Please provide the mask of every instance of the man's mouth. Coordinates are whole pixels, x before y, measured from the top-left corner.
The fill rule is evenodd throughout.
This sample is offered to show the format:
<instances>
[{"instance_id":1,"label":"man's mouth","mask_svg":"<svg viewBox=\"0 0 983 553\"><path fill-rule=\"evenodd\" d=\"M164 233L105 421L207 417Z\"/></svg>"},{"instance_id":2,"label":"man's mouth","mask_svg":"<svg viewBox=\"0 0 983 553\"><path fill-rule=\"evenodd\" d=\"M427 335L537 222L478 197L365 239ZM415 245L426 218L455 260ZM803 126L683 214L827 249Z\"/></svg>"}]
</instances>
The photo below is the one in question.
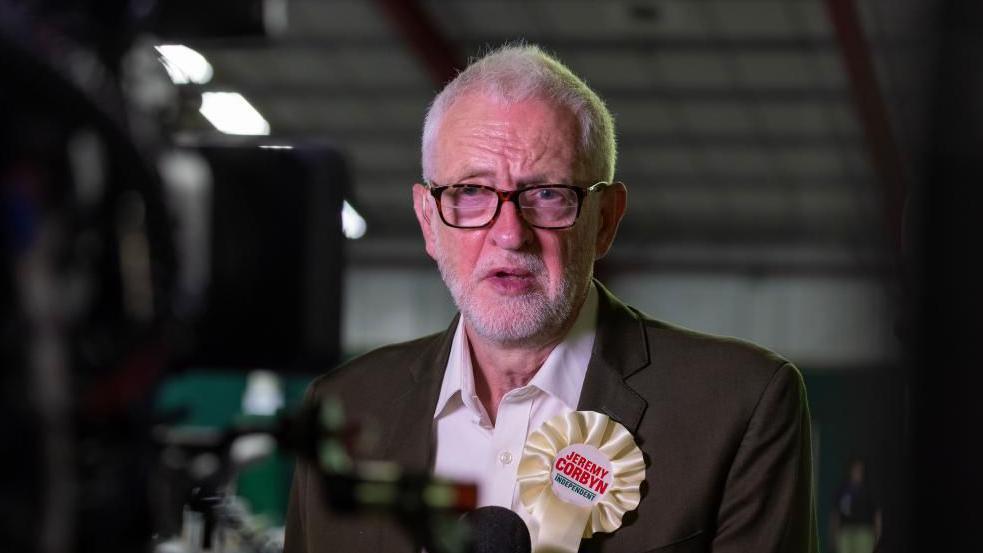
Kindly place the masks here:
<instances>
[{"instance_id":1,"label":"man's mouth","mask_svg":"<svg viewBox=\"0 0 983 553\"><path fill-rule=\"evenodd\" d=\"M527 292L534 286L535 282L534 273L526 269L505 267L498 267L490 270L485 273L485 280L489 282L497 292L508 295L519 294Z\"/></svg>"},{"instance_id":2,"label":"man's mouth","mask_svg":"<svg viewBox=\"0 0 983 553\"><path fill-rule=\"evenodd\" d=\"M534 275L530 271L521 269L497 268L488 272L487 276L497 278L530 278Z\"/></svg>"}]
</instances>

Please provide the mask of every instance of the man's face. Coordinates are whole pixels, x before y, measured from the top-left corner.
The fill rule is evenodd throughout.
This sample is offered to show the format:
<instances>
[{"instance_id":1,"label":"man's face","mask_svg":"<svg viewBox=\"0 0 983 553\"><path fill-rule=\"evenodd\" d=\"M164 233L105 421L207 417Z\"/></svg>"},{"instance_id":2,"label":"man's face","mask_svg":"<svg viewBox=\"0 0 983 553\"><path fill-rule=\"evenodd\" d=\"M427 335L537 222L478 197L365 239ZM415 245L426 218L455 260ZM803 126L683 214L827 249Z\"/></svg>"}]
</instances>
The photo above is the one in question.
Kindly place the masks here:
<instances>
[{"instance_id":1,"label":"man's face","mask_svg":"<svg viewBox=\"0 0 983 553\"><path fill-rule=\"evenodd\" d=\"M581 216L572 228L561 230L535 229L524 222L512 203L504 204L495 222L481 229L458 229L446 226L440 219L433 197L420 184L414 188L415 206L429 253L437 262L443 278L471 331L495 342L517 344L553 339L566 328L585 297L596 255L606 251L614 232L600 232L603 217L598 208L600 193L586 199ZM578 123L572 114L535 99L509 105L481 95L474 94L460 98L446 113L437 133L433 177L435 184L472 183L510 190L543 183L571 183L583 186L593 185L577 152Z\"/></svg>"}]
</instances>

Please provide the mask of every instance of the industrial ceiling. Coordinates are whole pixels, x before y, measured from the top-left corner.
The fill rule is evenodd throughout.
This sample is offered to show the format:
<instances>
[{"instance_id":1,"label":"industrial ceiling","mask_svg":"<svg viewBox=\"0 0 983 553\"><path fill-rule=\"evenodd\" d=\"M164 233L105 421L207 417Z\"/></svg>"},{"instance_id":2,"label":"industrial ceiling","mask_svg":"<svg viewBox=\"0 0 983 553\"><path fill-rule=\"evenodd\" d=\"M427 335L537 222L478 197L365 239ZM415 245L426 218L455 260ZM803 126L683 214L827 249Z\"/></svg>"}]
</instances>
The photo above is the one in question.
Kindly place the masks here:
<instances>
[{"instance_id":1,"label":"industrial ceiling","mask_svg":"<svg viewBox=\"0 0 983 553\"><path fill-rule=\"evenodd\" d=\"M880 265L893 240L885 228L899 208L885 201L897 184L897 155L872 155L867 140L899 120L898 102L887 108L877 84L885 82L884 56L869 54L880 38L908 25L917 13L865 1L852 15L839 0L529 0L432 0L418 3L393 0L291 0L288 5L289 30L274 39L205 41L195 45L214 65L214 77L205 90L239 90L270 122L273 138L328 141L349 156L353 183L349 197L369 223L367 236L350 244L352 263L401 263L425 260L410 203L410 186L419 179L419 134L426 105L454 69L469 58L507 41L526 40L553 52L599 92L615 115L619 148L617 176L630 186L629 212L608 265L612 270L712 263L744 264L766 270L848 271ZM865 93L882 104L863 104Z\"/></svg>"}]
</instances>

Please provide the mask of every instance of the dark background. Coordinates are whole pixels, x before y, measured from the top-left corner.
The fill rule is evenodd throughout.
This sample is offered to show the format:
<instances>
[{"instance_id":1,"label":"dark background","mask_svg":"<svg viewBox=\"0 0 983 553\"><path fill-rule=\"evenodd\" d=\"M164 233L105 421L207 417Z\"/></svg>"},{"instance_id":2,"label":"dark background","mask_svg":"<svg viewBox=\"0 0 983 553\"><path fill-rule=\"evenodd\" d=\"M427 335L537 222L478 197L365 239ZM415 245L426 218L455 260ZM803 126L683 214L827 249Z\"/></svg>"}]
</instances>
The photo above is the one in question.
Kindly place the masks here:
<instances>
[{"instance_id":1,"label":"dark background","mask_svg":"<svg viewBox=\"0 0 983 553\"><path fill-rule=\"evenodd\" d=\"M239 413L246 374L259 367L280 373L288 401L296 401L305 382L343 358L446 327L454 309L423 247L410 206L410 184L419 180L418 139L424 110L435 92L471 57L509 40L534 41L555 54L599 92L615 115L620 149L618 177L629 185L630 208L613 251L596 272L614 292L655 317L760 343L793 359L805 375L814 422L817 495L823 543L835 493L851 457L862 456L886 518L882 551L973 551L980 504L979 414L980 258L978 251L983 99L983 8L969 0L738 0L498 1L296 0L287 4L287 27L278 33L261 23L262 1L210 3L207 10L190 2L160 2L155 13L130 2L4 2L0 4L0 59L9 70L0 88L0 175L3 215L3 383L9 443L25 443L25 456L8 459L4 513L15 513L2 530L14 537L43 503L33 491L51 485L48 465L59 432L101 439L106 453L134 444L161 411L187 408L186 422L225 425ZM188 220L165 198L172 179L156 175L165 153L193 152L209 165L210 193L204 234L174 238ZM270 122L269 136L222 136L198 112L202 92L239 91ZM172 85L156 61L154 44L187 43L211 62L215 76L204 84ZM66 350L65 362L46 365L29 353L51 319ZM40 275L56 276L48 293L70 309L39 318L27 296ZM190 289L183 277L189 240L207 245L205 287ZM84 423L51 424L39 398L61 396ZM369 229L363 238L342 238L341 201L357 207ZM103 171L104 193L93 204L78 199L85 170ZM139 449L130 462L112 466L139 482L148 452ZM78 136L95 136L100 147L73 161ZM148 246L147 275L130 265L140 239ZM106 477L96 456L89 466L96 484ZM50 243L41 239L52 221L61 230ZM86 544L111 543L94 529ZM101 518L96 504L84 515Z\"/></svg>"}]
</instances>

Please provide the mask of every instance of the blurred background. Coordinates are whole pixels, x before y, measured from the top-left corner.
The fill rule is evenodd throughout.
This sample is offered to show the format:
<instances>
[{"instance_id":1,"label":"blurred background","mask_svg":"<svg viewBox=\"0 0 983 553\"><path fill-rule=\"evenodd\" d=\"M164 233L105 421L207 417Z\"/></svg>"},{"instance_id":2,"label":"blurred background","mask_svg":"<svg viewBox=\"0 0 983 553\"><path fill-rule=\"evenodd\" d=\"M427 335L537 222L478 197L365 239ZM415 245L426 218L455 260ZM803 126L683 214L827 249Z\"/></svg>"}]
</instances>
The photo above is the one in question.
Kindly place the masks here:
<instances>
[{"instance_id":1,"label":"blurred background","mask_svg":"<svg viewBox=\"0 0 983 553\"><path fill-rule=\"evenodd\" d=\"M308 381L340 361L373 348L445 329L456 310L423 246L411 206L411 185L420 180L419 139L425 109L436 92L471 58L507 41L526 40L554 53L601 95L615 116L619 149L617 177L629 186L629 208L612 253L598 264L597 275L616 295L654 317L704 331L752 340L793 360L804 373L813 417L813 450L821 539L828 552L851 461L863 459L867 492L883 517L881 551L913 551L956 538L979 511L974 458L965 451L976 435L975 355L978 260L975 247L980 102L980 11L973 1L855 0L318 0L42 2L0 2L0 58L4 65L0 177L4 223L4 346L6 418L31 455L5 461L13 490L4 500L5 511L32 504L2 530L25 545L42 533L43 551L70 551L73 543L109 544L103 537L73 538L102 507L93 503L75 514L50 497L83 497L77 466L98 485L125 473L138 488L157 452L149 445L123 463L117 455L162 421L214 428L297 404ZM239 494L274 527L281 523L292 458L279 455L237 474ZM142 517L130 530L138 542L148 523Z\"/></svg>"}]
</instances>

